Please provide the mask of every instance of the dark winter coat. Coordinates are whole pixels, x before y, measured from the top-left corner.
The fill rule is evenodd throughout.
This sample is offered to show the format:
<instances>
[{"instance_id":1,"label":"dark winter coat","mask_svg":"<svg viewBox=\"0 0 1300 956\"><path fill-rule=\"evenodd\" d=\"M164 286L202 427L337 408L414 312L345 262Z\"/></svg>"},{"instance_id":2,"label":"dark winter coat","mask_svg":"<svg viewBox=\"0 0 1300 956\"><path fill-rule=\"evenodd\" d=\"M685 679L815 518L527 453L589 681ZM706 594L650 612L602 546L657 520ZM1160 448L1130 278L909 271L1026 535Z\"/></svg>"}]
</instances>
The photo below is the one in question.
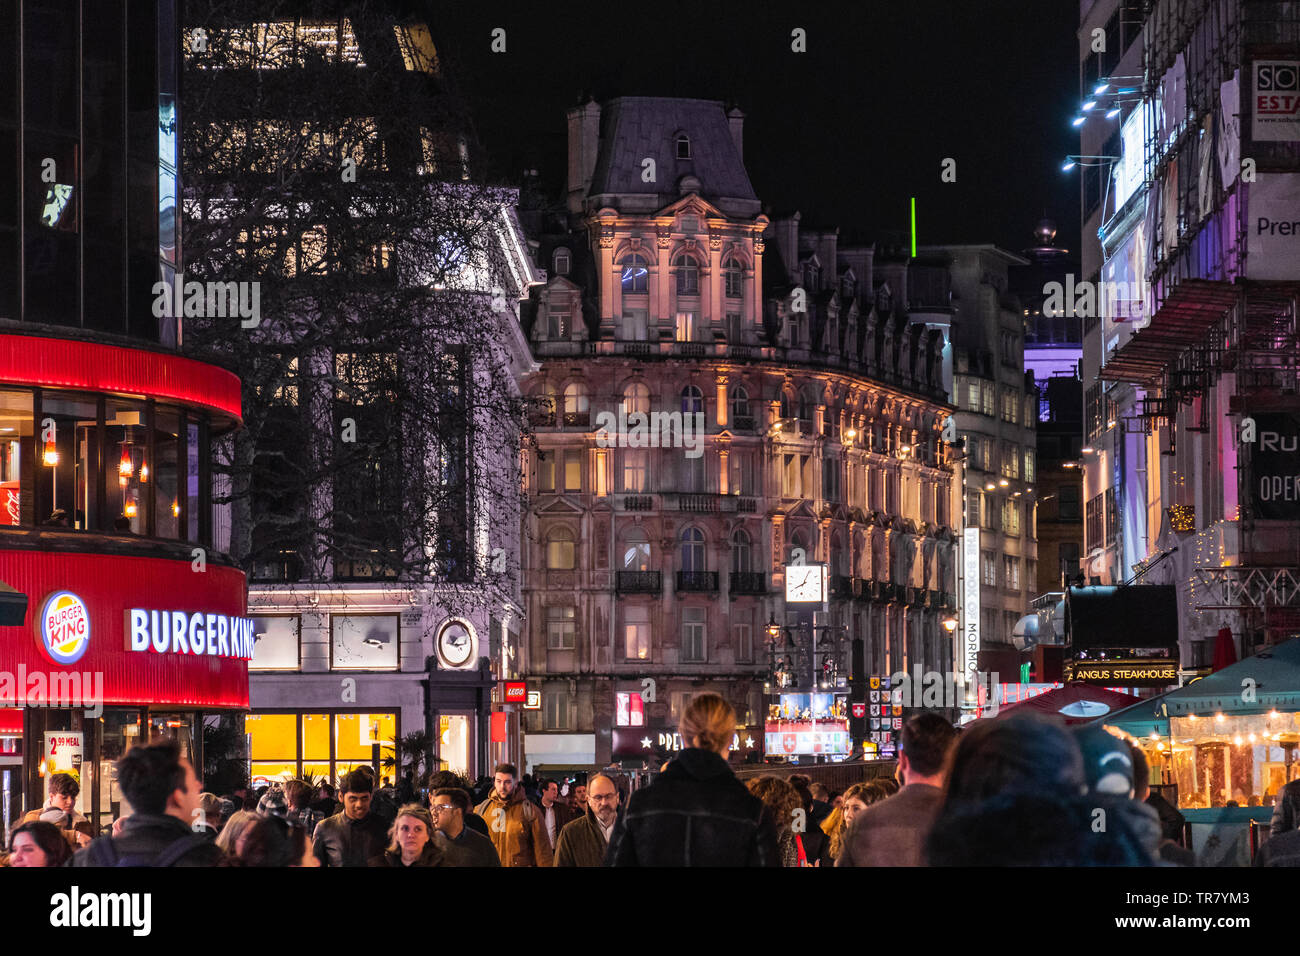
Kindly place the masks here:
<instances>
[{"instance_id":1,"label":"dark winter coat","mask_svg":"<svg viewBox=\"0 0 1300 956\"><path fill-rule=\"evenodd\" d=\"M1288 783L1279 791L1270 826L1271 834L1276 835L1300 829L1300 778Z\"/></svg>"},{"instance_id":2,"label":"dark winter coat","mask_svg":"<svg viewBox=\"0 0 1300 956\"><path fill-rule=\"evenodd\" d=\"M718 754L697 748L684 749L654 783L633 793L623 817L611 836L610 860L612 866L780 866L775 829L760 800L748 791Z\"/></svg>"},{"instance_id":3,"label":"dark winter coat","mask_svg":"<svg viewBox=\"0 0 1300 956\"><path fill-rule=\"evenodd\" d=\"M185 822L174 816L135 813L123 821L120 835L116 837L106 835L98 838L74 855L71 865L75 867L88 867L110 865L109 860L114 857L141 866L154 865L152 861L162 856L166 850L178 841L194 842L196 834ZM168 865L188 867L214 867L223 860L224 854L214 843L204 839ZM111 849L103 846L111 842Z\"/></svg>"},{"instance_id":4,"label":"dark winter coat","mask_svg":"<svg viewBox=\"0 0 1300 956\"><path fill-rule=\"evenodd\" d=\"M354 820L341 811L318 823L313 838L313 853L324 867L366 867L370 859L383 851L387 845L388 825L372 812L360 820Z\"/></svg>"},{"instance_id":5,"label":"dark winter coat","mask_svg":"<svg viewBox=\"0 0 1300 956\"><path fill-rule=\"evenodd\" d=\"M408 867L435 867L448 865L445 859L444 851L436 839L431 838L426 844L420 856ZM382 853L370 858L367 865L375 867L408 868L402 861L402 853L400 848L389 848Z\"/></svg>"},{"instance_id":6,"label":"dark winter coat","mask_svg":"<svg viewBox=\"0 0 1300 956\"><path fill-rule=\"evenodd\" d=\"M442 844L445 858L444 866L461 867L500 867L502 864L495 847L488 837L466 825L455 839L446 838Z\"/></svg>"},{"instance_id":7,"label":"dark winter coat","mask_svg":"<svg viewBox=\"0 0 1300 956\"><path fill-rule=\"evenodd\" d=\"M608 847L594 813L589 807L585 815L567 823L561 832L557 841L554 865L558 867L599 867L604 865ZM620 821L615 822L616 830Z\"/></svg>"}]
</instances>

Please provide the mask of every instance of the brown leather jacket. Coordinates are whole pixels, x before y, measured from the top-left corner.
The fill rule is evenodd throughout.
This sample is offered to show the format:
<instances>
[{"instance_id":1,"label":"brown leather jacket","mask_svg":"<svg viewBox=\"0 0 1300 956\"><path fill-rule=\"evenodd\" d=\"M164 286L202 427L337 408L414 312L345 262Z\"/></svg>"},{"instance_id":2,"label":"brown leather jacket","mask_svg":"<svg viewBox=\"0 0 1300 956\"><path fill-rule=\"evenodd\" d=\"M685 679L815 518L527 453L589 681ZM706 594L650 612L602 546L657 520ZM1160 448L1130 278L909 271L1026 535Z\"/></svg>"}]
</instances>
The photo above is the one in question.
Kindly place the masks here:
<instances>
[{"instance_id":1,"label":"brown leather jacket","mask_svg":"<svg viewBox=\"0 0 1300 956\"><path fill-rule=\"evenodd\" d=\"M504 867L553 866L553 856L539 808L526 798L521 787L516 786L508 799L502 800L495 790L475 810L488 824L489 836Z\"/></svg>"}]
</instances>

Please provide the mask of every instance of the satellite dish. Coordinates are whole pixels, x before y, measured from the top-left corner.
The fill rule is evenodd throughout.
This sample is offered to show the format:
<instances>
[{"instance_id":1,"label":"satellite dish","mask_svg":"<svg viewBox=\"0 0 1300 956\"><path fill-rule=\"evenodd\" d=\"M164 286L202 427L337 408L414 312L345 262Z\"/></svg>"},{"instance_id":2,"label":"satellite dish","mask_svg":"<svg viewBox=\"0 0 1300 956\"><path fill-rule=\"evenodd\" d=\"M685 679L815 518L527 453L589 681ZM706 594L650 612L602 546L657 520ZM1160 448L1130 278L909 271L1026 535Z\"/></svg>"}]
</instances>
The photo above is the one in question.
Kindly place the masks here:
<instances>
[{"instance_id":1,"label":"satellite dish","mask_svg":"<svg viewBox=\"0 0 1300 956\"><path fill-rule=\"evenodd\" d=\"M1018 648L1025 651L1038 643L1040 626L1037 613L1022 616L1016 623L1012 632L1012 642Z\"/></svg>"}]
</instances>

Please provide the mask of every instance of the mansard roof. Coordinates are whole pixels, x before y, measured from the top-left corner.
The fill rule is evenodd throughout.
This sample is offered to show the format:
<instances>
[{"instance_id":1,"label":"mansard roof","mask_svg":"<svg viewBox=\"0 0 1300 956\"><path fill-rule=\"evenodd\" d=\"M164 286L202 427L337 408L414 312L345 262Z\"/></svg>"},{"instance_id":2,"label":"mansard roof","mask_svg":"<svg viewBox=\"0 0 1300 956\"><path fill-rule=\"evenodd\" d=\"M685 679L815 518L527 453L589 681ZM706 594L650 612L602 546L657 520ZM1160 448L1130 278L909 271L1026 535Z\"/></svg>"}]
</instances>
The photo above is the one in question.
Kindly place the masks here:
<instances>
[{"instance_id":1,"label":"mansard roof","mask_svg":"<svg viewBox=\"0 0 1300 956\"><path fill-rule=\"evenodd\" d=\"M664 97L620 97L607 102L602 106L600 146L589 195L614 194L657 194L666 198L678 195L678 181L685 176L693 176L700 181L699 194L708 200L735 199L758 202L732 135L724 104L719 101ZM690 138L691 159L676 159L676 137L681 132ZM655 159L656 174L654 183L642 181L643 160L647 158Z\"/></svg>"}]
</instances>

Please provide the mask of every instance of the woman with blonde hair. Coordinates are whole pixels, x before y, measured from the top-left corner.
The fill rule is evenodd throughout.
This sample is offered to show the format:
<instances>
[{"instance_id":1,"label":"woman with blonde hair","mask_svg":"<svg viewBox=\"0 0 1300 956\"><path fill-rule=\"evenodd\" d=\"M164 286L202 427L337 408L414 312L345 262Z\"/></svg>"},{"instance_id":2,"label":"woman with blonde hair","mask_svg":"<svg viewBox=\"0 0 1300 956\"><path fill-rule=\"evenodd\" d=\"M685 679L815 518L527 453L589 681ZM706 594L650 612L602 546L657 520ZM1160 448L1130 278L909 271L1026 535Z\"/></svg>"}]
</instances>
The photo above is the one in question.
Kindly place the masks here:
<instances>
[{"instance_id":1,"label":"woman with blonde hair","mask_svg":"<svg viewBox=\"0 0 1300 956\"><path fill-rule=\"evenodd\" d=\"M238 810L229 817L215 841L216 846L230 857L236 857L238 840L248 826L259 817L255 811L243 810Z\"/></svg>"},{"instance_id":2,"label":"woman with blonde hair","mask_svg":"<svg viewBox=\"0 0 1300 956\"><path fill-rule=\"evenodd\" d=\"M706 693L694 697L684 709L678 727L685 747L651 785L635 791L611 838L608 858L613 866L780 866L775 828L762 803L735 777L726 761L737 727L735 710L718 694Z\"/></svg>"},{"instance_id":3,"label":"woman with blonde hair","mask_svg":"<svg viewBox=\"0 0 1300 956\"><path fill-rule=\"evenodd\" d=\"M435 867L444 865L444 854L434 835L436 832L431 813L420 804L410 803L400 808L389 830L389 845L383 853L370 859L367 864L372 867Z\"/></svg>"}]
</instances>

